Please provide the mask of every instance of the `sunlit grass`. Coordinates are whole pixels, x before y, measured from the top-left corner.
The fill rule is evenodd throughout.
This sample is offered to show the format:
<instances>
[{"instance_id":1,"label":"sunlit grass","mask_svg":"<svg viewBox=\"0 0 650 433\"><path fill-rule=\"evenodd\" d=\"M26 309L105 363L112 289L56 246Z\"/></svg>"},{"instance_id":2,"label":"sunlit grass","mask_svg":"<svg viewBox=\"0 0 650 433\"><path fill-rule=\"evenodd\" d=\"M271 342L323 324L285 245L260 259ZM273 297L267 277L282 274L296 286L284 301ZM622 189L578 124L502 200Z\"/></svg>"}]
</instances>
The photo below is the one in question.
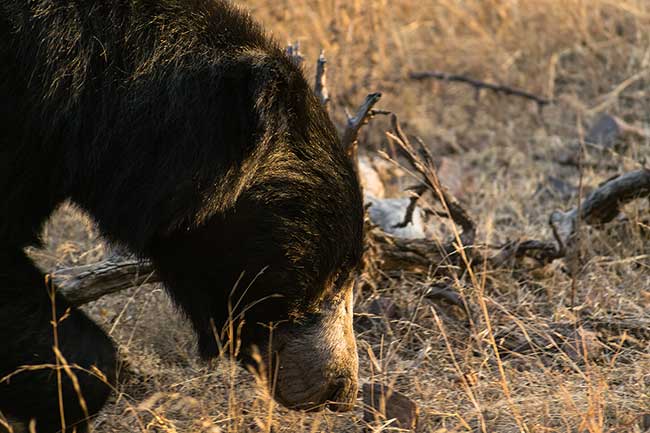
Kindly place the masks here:
<instances>
[{"instance_id":1,"label":"sunlit grass","mask_svg":"<svg viewBox=\"0 0 650 433\"><path fill-rule=\"evenodd\" d=\"M462 164L463 201L476 220L481 241L494 243L521 236L550 237L546 222L551 210L575 205L575 199L545 198L537 192L551 174L574 186L578 185L578 169L558 165L554 159L586 130L598 112L607 111L643 129L649 124L650 2L639 0L428 0L378 1L302 0L286 1L250 0L242 1L280 42L300 40L310 78L320 48L329 59L329 82L334 119L342 125L345 108L354 108L372 90L384 93L379 107L398 113L408 133L418 136L431 146L435 156L444 155ZM574 283L558 263L538 273L522 277L507 271L487 273L480 262L472 264L472 274L459 275L452 284L479 313L471 327L458 311L424 299L423 293L432 282L426 275L406 275L357 296L357 311L365 311L373 299L386 296L395 303L399 319L374 320L372 326L359 332L360 381L382 381L409 395L421 408L421 431L458 432L641 432L642 415L650 413L650 334L622 332L600 335L605 354L590 354L591 346L581 340L577 352L557 343L551 324L575 321L577 313L569 308L573 283L580 312L604 320L615 315L648 325L650 298L647 202L628 205L625 221L616 221L607 231L586 233L584 261ZM355 412L344 414L291 412L275 405L252 376L225 358L206 365L197 360L191 331L160 289L147 287L97 301L86 309L113 335L128 366L111 404L97 417L95 432L352 432L364 429L361 399ZM44 232L47 248L32 253L44 268L94 261L109 253L90 222L66 206L53 219ZM414 82L408 78L408 71L439 70L524 89L555 102L540 114L532 103L473 90L460 84ZM599 165L583 167L583 182L589 189L619 171L636 169L650 150L648 139L625 136L626 148L614 150L606 159L616 167L615 171ZM501 358L499 332L511 327L535 350ZM369 150L385 147L386 121L378 117L362 134L362 148ZM402 194L395 186L388 193Z\"/></svg>"}]
</instances>

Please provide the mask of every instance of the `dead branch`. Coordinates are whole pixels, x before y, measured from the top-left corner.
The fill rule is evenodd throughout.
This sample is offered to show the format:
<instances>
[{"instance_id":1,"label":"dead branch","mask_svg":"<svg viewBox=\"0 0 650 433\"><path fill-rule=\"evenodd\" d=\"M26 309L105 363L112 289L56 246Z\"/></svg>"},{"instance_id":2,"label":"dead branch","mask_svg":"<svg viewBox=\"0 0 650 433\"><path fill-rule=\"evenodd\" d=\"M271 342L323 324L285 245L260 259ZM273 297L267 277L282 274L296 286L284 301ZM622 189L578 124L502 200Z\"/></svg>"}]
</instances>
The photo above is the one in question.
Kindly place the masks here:
<instances>
[{"instance_id":1,"label":"dead branch","mask_svg":"<svg viewBox=\"0 0 650 433\"><path fill-rule=\"evenodd\" d=\"M135 260L122 259L117 258L93 264L57 270L52 275L55 284L68 301L75 305L82 305L98 299L105 295L113 293L144 284L161 282L151 263Z\"/></svg>"},{"instance_id":2,"label":"dead branch","mask_svg":"<svg viewBox=\"0 0 650 433\"><path fill-rule=\"evenodd\" d=\"M296 41L292 43L288 43L285 51L286 55L290 58L295 65L299 67L301 66L304 60L304 56L302 54L300 50L300 42Z\"/></svg>"},{"instance_id":3,"label":"dead branch","mask_svg":"<svg viewBox=\"0 0 650 433\"><path fill-rule=\"evenodd\" d=\"M315 82L314 86L314 90L317 97L327 112L330 100L329 93L326 82L327 61L324 55L324 51L322 49L317 61L316 70Z\"/></svg>"},{"instance_id":4,"label":"dead branch","mask_svg":"<svg viewBox=\"0 0 650 433\"><path fill-rule=\"evenodd\" d=\"M500 248L499 252L490 259L492 266L499 267L515 259L528 258L534 259L538 266L544 266L557 259L567 257L574 247L574 242L579 219L588 225L595 226L605 224L613 220L620 212L621 207L632 200L650 196L650 169L642 169L618 176L605 182L587 196L579 208L575 207L565 212L557 210L550 215L549 221L554 237L554 241L527 240L508 243Z\"/></svg>"},{"instance_id":5,"label":"dead branch","mask_svg":"<svg viewBox=\"0 0 650 433\"><path fill-rule=\"evenodd\" d=\"M427 273L434 268L433 274L444 273L444 270L454 266L448 259L452 253L448 252L445 247L426 239L411 239L395 237L372 225L368 230L366 237L369 250L369 254L376 263L381 272L389 276L397 276L405 272L422 273Z\"/></svg>"},{"instance_id":6,"label":"dead branch","mask_svg":"<svg viewBox=\"0 0 650 433\"><path fill-rule=\"evenodd\" d=\"M542 267L558 259L567 257L568 251L573 247L572 242L575 236L579 219L592 226L608 223L619 214L621 206L637 198L650 196L650 170L642 169L610 179L586 197L579 208L574 208L566 212L556 211L551 214L549 221L555 238L547 241L532 239L509 242L499 247L499 252L488 260L493 269L521 259L533 259L537 267ZM468 213L438 179L432 157L426 146L421 143L417 151L401 128L396 116L394 114L391 118L393 133L387 133L388 137L397 144L401 154L421 177L421 184L412 188L413 194L406 210L404 220L397 226L405 226L410 222L417 202L426 191L435 191L434 197L447 205L449 218L462 228L461 243L466 246L474 244L475 234L475 225ZM385 262L383 266L390 269L397 265L406 270L422 269L425 264L439 263L453 251L453 244L436 249L430 240L402 240L387 238L385 232L368 237L381 245L379 254Z\"/></svg>"},{"instance_id":7,"label":"dead branch","mask_svg":"<svg viewBox=\"0 0 650 433\"><path fill-rule=\"evenodd\" d=\"M358 135L361 128L364 125L376 114L389 114L385 111L373 110L374 105L378 102L381 97L381 93L376 92L368 95L353 117L346 111L347 121L345 129L342 135L342 144L348 155L353 161L357 162L358 144ZM330 101L329 93L326 82L327 65L327 61L322 50L317 61L314 88L314 92L324 108L328 112L328 105ZM291 56L297 53L302 60L297 44L293 47L290 45L287 52Z\"/></svg>"},{"instance_id":8,"label":"dead branch","mask_svg":"<svg viewBox=\"0 0 650 433\"><path fill-rule=\"evenodd\" d=\"M472 219L460 203L446 187L440 183L435 168L433 158L428 148L420 143L419 151L414 148L409 139L402 130L396 115L391 116L392 133L387 133L387 136L397 144L402 154L417 173L421 175L421 182L428 190L432 192L435 199L439 201L448 208L448 217L462 228L462 232L460 240L465 247L474 243L476 232L476 227ZM417 186L415 198L422 194L420 191L424 192L423 188ZM405 220L409 217L408 211Z\"/></svg>"},{"instance_id":9,"label":"dead branch","mask_svg":"<svg viewBox=\"0 0 650 433\"><path fill-rule=\"evenodd\" d=\"M650 196L650 169L642 169L618 176L605 182L587 196L580 208L574 208L566 212L556 211L550 215L549 222L554 231L558 247L562 250L570 243L575 234L578 219L591 226L607 223L614 219L619 213L622 206L631 201L638 198Z\"/></svg>"},{"instance_id":10,"label":"dead branch","mask_svg":"<svg viewBox=\"0 0 650 433\"><path fill-rule=\"evenodd\" d=\"M478 92L483 89L485 89L508 96L515 96L534 101L540 110L551 102L551 101L528 92L508 86L489 83L482 81L473 79L462 75L450 74L434 71L427 71L423 72L412 72L408 75L411 79L418 80L433 79L450 82L458 82L470 85Z\"/></svg>"},{"instance_id":11,"label":"dead branch","mask_svg":"<svg viewBox=\"0 0 650 433\"><path fill-rule=\"evenodd\" d=\"M358 134L361 128L372 116L372 109L382 96L381 93L376 92L368 95L353 117L347 114L347 123L342 138L342 144L348 155L353 161L358 161Z\"/></svg>"},{"instance_id":12,"label":"dead branch","mask_svg":"<svg viewBox=\"0 0 650 433\"><path fill-rule=\"evenodd\" d=\"M394 226L396 228L404 228L409 224L413 222L413 215L418 201L422 196L428 189L427 185L419 184L408 189L412 191L412 195L409 200L409 203L406 210L404 218L402 221Z\"/></svg>"}]
</instances>

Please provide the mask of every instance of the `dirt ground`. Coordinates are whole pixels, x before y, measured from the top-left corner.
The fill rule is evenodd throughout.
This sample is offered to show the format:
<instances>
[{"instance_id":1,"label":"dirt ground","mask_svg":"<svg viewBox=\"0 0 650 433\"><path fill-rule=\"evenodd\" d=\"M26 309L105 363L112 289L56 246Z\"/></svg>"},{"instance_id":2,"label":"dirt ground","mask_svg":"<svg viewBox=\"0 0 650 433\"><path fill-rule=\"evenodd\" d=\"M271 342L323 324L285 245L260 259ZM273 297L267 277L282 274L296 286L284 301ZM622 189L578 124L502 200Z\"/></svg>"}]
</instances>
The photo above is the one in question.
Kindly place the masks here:
<instances>
[{"instance_id":1,"label":"dirt ground","mask_svg":"<svg viewBox=\"0 0 650 433\"><path fill-rule=\"evenodd\" d=\"M442 182L449 184L478 225L478 242L493 245L520 238L551 239L547 218L554 209L569 209L600 183L617 174L643 167L650 152L650 3L644 0L430 0L374 1L307 0L248 0L241 2L281 42L300 40L309 77L320 48L327 54L333 119L343 126L345 109L354 110L368 92L383 92L378 108L397 113L408 135L420 138L443 163ZM485 272L479 263L473 268L480 284L473 284L463 271L447 282L475 311L471 321L458 308L427 296L428 289L441 282L430 272L385 275L357 293L355 309L362 382L382 382L409 396L419 407L421 432L642 432L650 430L650 220L648 200L636 200L605 228L582 230L580 256L572 274L563 260L533 271L507 268ZM198 360L192 331L159 286L147 285L106 297L84 307L116 340L125 365L115 397L95 421L94 432L354 432L366 429L361 398L355 412L342 414L291 412L275 406L247 372L225 359L207 365ZM43 233L46 248L30 252L45 271L98 261L111 253L90 219L67 204L54 214ZM540 111L533 101L476 90L466 85L408 78L411 71L438 70L523 89L553 102ZM630 125L608 149L579 144L601 113L613 115ZM374 160L377 150L388 149L388 119L378 116L361 132L361 152ZM409 178L396 179L393 170L379 170L388 197L404 197ZM391 314L372 315L378 305L391 305ZM446 224L435 217L427 222L434 228ZM580 165L571 158L583 148ZM390 431L391 423L374 431ZM579 318L584 327L574 328Z\"/></svg>"}]
</instances>

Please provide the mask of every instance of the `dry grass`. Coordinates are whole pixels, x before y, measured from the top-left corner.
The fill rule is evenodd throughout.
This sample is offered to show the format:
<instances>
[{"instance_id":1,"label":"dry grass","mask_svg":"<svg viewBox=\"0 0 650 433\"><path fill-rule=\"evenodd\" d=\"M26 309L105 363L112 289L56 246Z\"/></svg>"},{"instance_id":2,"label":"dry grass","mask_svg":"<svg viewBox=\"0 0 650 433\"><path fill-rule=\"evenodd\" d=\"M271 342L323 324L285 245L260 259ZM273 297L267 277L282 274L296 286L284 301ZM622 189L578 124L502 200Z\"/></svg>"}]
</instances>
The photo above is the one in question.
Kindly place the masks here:
<instances>
[{"instance_id":1,"label":"dry grass","mask_svg":"<svg viewBox=\"0 0 650 433\"><path fill-rule=\"evenodd\" d=\"M650 141L636 136L625 137L623 145L603 157L589 148L588 153L600 162L580 170L555 163L556 157L571 147L599 111L607 111L641 127L649 125L650 5L646 0L400 0L349 1L333 0L248 0L243 1L280 41L299 40L308 59L315 59L321 46L327 53L335 119L342 122L344 107L354 108L369 91L384 92L380 107L398 113L407 131L429 143L435 155L444 155L461 167L457 172L462 200L479 223L480 240L495 243L523 235L550 236L545 223L551 210L577 204L581 176L585 192L613 174L638 167L650 150ZM362 314L376 298L390 298L396 305L396 317L374 319L358 329L361 381L382 381L411 396L420 406L422 432L644 432L643 415L650 414L650 267L647 202L638 202L625 209L626 216L601 232L584 231L580 267L572 279L559 263L537 272L484 272L481 264L474 264L474 276L460 274L453 285L477 311L470 326L461 312L426 298L425 291L432 282L428 275L410 275L380 282L377 288L359 293L356 308ZM116 402L107 407L96 423L95 432L273 432L360 431L365 427L360 408L349 414L303 414L276 408L248 374L224 359L208 367L197 361L190 330L159 288L146 286L96 302L87 309L113 335L130 367ZM63 208L45 230L47 250L33 252L44 268L95 261L108 253L91 223L69 208ZM429 69L466 74L475 78L520 87L555 101L539 118L535 104L482 92L479 99L464 85L409 81L408 71ZM363 144L368 150L385 148L385 121L379 118L364 130ZM589 332L580 334L571 329L577 314L598 324ZM543 189L551 175L568 184L568 193ZM574 287L578 309L569 308ZM312 75L311 60L305 67Z\"/></svg>"}]
</instances>

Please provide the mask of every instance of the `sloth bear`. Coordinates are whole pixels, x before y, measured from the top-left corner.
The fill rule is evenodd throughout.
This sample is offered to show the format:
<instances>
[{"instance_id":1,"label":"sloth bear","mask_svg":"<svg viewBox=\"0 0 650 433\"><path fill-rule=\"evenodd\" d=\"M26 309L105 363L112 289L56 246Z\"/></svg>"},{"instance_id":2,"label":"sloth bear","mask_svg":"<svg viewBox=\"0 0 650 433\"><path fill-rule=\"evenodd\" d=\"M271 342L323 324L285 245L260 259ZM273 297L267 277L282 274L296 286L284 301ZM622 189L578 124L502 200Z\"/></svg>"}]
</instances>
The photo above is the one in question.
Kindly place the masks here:
<instances>
[{"instance_id":1,"label":"sloth bear","mask_svg":"<svg viewBox=\"0 0 650 433\"><path fill-rule=\"evenodd\" d=\"M253 365L257 346L275 375L274 397L289 408L350 410L356 398L358 362L352 324L352 285L362 252L363 212L359 182L332 124L298 68L249 16L225 0L36 0L30 1L4 0L0 2L0 352L0 413L19 422L36 421L37 432L86 431L89 417L101 409L109 395L116 362L115 348L107 335L82 312L70 305L60 293L53 297L44 276L24 254L24 247L38 244L41 226L56 206L67 199L92 215L106 238L153 262L171 297L194 326L201 357L215 357L223 347L227 323L234 320L242 348L238 358ZM57 362L72 365L74 376L56 369Z\"/></svg>"}]
</instances>

